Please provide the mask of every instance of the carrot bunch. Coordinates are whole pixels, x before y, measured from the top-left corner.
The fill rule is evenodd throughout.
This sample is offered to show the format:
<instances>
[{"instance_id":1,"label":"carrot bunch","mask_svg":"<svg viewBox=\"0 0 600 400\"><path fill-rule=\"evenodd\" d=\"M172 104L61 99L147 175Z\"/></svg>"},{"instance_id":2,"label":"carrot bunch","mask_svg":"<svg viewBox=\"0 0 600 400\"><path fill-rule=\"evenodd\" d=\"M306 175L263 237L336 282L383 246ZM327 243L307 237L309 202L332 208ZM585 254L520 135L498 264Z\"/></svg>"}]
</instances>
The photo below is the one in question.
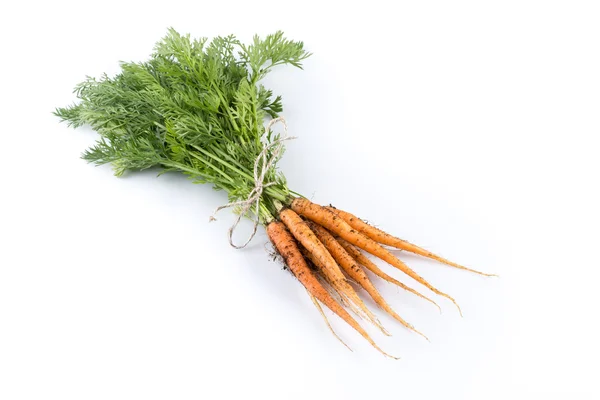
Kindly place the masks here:
<instances>
[{"instance_id":1,"label":"carrot bunch","mask_svg":"<svg viewBox=\"0 0 600 400\"><path fill-rule=\"evenodd\" d=\"M366 270L438 306L434 301L381 271L362 251L373 255L392 265L430 290L456 303L453 298L434 287L386 249L383 244L433 259L457 268L485 275L449 261L371 226L348 212L312 203L288 187L285 177L276 167L289 136L273 133L271 128L274 123L286 121L279 115L282 110L282 99L259 82L276 66L286 64L301 68L302 62L311 54L304 50L303 43L286 39L280 31L262 38L255 36L250 44L243 44L234 36L194 39L170 29L167 35L157 43L149 60L142 62L122 62L120 73L112 77L88 78L77 86L74 91L79 101L71 106L56 109L55 114L74 128L87 124L99 133L100 139L82 154L84 159L97 165L112 164L116 176L153 167L165 172L183 172L195 183L207 183L228 194L229 203L219 209L231 207L239 214L238 221L245 216L254 219L254 233L243 246L233 245L232 233L237 223L228 232L232 247L242 248L250 241L260 224L265 227L270 239L290 270L304 286L320 311L322 303L346 322L375 347L380 350L352 314L372 323L385 334L389 334L373 312L367 307L350 283L358 285L385 311L405 327L426 338L391 308L368 277Z\"/></svg>"},{"instance_id":2,"label":"carrot bunch","mask_svg":"<svg viewBox=\"0 0 600 400\"><path fill-rule=\"evenodd\" d=\"M451 300L461 310L455 300L434 287L381 245L388 245L436 260L453 267L469 271L486 276L493 276L458 265L421 248L373 227L350 213L331 207L325 207L311 202L305 198L294 198L287 207L282 207L279 215L280 221L271 221L266 228L268 235L274 246L282 256L290 270L303 285L311 296L319 301L341 318L377 349L387 356L342 305L346 305L358 315L363 316L387 333L376 318L370 313L353 288L346 280L351 279L367 292L376 304L407 328L428 339L394 311L377 290L364 270L369 270L378 276L436 305L434 301L382 272L361 250L380 258L403 272L435 293Z\"/></svg>"}]
</instances>

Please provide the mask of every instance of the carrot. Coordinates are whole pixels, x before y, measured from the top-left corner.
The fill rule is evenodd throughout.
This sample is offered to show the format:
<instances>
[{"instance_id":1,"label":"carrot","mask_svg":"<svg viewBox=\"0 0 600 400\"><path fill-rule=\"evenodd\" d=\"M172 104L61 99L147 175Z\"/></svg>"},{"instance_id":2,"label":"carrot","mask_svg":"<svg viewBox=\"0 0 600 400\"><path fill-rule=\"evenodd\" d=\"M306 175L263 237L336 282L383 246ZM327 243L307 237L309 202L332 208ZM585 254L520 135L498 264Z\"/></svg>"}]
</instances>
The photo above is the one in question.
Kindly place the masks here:
<instances>
[{"instance_id":1,"label":"carrot","mask_svg":"<svg viewBox=\"0 0 600 400\"><path fill-rule=\"evenodd\" d=\"M394 311L388 304L372 283L366 274L356 262L326 229L312 221L308 221L307 224L321 242L323 243L340 267L366 291L380 307L407 328L419 334L429 341L425 335L415 329L413 325L407 322Z\"/></svg>"},{"instance_id":2,"label":"carrot","mask_svg":"<svg viewBox=\"0 0 600 400\"><path fill-rule=\"evenodd\" d=\"M332 286L331 281L324 272L320 261L303 246L299 242L298 246L300 251L310 268L316 276L319 281L326 289L332 298L344 306L349 308L357 315L362 317L360 312L350 301L347 297L335 290ZM392 336L382 325L379 329L387 336ZM361 286L353 280L350 281L358 286Z\"/></svg>"},{"instance_id":3,"label":"carrot","mask_svg":"<svg viewBox=\"0 0 600 400\"><path fill-rule=\"evenodd\" d=\"M328 291L333 298L344 306L350 308L357 316L362 316L359 310L357 310L355 305L345 296L334 289L332 281L325 272L317 258L311 253L301 244L299 242L298 246L301 253L308 265L310 269L314 272L321 283Z\"/></svg>"},{"instance_id":4,"label":"carrot","mask_svg":"<svg viewBox=\"0 0 600 400\"><path fill-rule=\"evenodd\" d=\"M366 236L382 244L390 246L429 258L450 266L485 276L498 276L495 274L490 274L471 269L450 261L402 239L393 236L365 222L351 213L332 207L326 207L347 222L350 226Z\"/></svg>"},{"instance_id":5,"label":"carrot","mask_svg":"<svg viewBox=\"0 0 600 400\"><path fill-rule=\"evenodd\" d=\"M279 215L282 221L287 227L292 234L313 256L315 265L322 269L332 287L342 296L347 298L350 302L358 307L359 315L362 314L368 320L378 327L384 334L389 335L375 316L366 306L346 280L346 279L339 267L331 255L306 224L292 209L283 209Z\"/></svg>"},{"instance_id":6,"label":"carrot","mask_svg":"<svg viewBox=\"0 0 600 400\"><path fill-rule=\"evenodd\" d=\"M376 316L368 309L364 303L358 296L354 290L348 283L346 278L340 270L345 286L340 288L339 281L328 272L328 268L322 259L319 258L315 253L311 253L301 242L298 246L301 253L307 262L312 265L317 274L327 285L333 289L333 297L337 296L341 304L347 307L359 316L365 318L376 326L387 336L392 336L383 326ZM339 270L337 263L336 266Z\"/></svg>"},{"instance_id":7,"label":"carrot","mask_svg":"<svg viewBox=\"0 0 600 400\"><path fill-rule=\"evenodd\" d=\"M319 283L317 279L311 271L301 254L294 238L282 223L278 222L271 222L267 227L267 234L277 250L281 254L290 270L302 284L308 292L337 315L355 330L374 347L383 354L392 358L396 358L386 353L378 347L368 334L348 313L344 308L332 298L324 287Z\"/></svg>"},{"instance_id":8,"label":"carrot","mask_svg":"<svg viewBox=\"0 0 600 400\"><path fill-rule=\"evenodd\" d=\"M361 265L366 268L379 277L402 288L403 289L412 293L423 299L428 301L435 305L441 313L441 308L436 302L420 293L414 289L408 286L388 275L383 271L357 248L340 237L335 238L348 253L351 256Z\"/></svg>"},{"instance_id":9,"label":"carrot","mask_svg":"<svg viewBox=\"0 0 600 400\"><path fill-rule=\"evenodd\" d=\"M304 198L295 198L291 204L291 208L297 213L323 226L354 245L380 258L395 267L399 269L435 293L447 298L455 304L462 317L462 312L457 302L450 296L438 290L430 284L404 263L376 242L354 229L340 217L335 214L330 210L319 205L315 204Z\"/></svg>"}]
</instances>

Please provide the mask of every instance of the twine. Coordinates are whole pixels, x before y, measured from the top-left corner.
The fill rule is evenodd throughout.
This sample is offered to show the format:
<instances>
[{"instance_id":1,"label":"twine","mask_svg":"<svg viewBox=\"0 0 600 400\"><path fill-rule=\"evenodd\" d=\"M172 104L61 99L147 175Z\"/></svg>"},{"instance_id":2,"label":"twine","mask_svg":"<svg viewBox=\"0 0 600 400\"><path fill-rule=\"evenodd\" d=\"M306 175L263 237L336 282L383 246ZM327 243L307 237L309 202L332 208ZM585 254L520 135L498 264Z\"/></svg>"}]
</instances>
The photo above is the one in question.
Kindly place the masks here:
<instances>
[{"instance_id":1,"label":"twine","mask_svg":"<svg viewBox=\"0 0 600 400\"><path fill-rule=\"evenodd\" d=\"M268 133L273 125L277 123L282 123L284 130L284 136L267 144L266 142L261 152L257 157L254 164L254 187L245 200L231 202L217 208L209 218L209 222L216 221L215 215L222 209L239 206L241 207L240 213L235 221L228 231L229 239L229 244L236 249L241 249L247 246L256 234L259 223L260 200L264 189L277 183L274 182L264 183L267 172L271 169L283 150L283 142L288 140L297 139L288 135L287 124L285 118L281 116L280 117L270 120L265 129L264 135ZM244 244L240 246L234 244L232 239L233 233L240 222L242 217L248 214L253 205L255 206L255 214L253 231ZM268 155L270 149L273 149L270 159Z\"/></svg>"}]
</instances>

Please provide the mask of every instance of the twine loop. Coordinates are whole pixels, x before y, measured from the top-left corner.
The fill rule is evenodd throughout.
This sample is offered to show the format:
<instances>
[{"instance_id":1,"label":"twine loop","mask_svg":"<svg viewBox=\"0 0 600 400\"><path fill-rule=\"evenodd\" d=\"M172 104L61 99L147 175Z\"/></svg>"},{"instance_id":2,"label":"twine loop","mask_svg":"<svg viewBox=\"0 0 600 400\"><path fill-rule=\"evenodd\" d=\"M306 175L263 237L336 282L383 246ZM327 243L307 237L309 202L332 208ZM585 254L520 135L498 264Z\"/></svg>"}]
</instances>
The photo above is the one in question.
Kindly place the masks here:
<instances>
[{"instance_id":1,"label":"twine loop","mask_svg":"<svg viewBox=\"0 0 600 400\"><path fill-rule=\"evenodd\" d=\"M264 189L277 183L275 182L264 182L267 174L283 151L284 145L284 141L295 139L297 137L288 136L287 124L285 118L281 116L269 121L265 128L264 135L268 134L272 126L278 123L282 123L284 130L284 136L269 143L265 143L261 152L255 160L253 173L254 183L254 187L246 199L229 203L217 208L209 218L209 222L216 221L215 215L222 209L239 206L240 212L237 218L228 231L229 239L229 244L236 249L241 249L247 246L256 234L259 223L260 207L260 202ZM240 222L242 217L248 214L253 206L253 204L255 208L254 212L255 216L253 230L251 234L244 244L239 246L233 243L232 235ZM270 157L268 152L272 149Z\"/></svg>"}]
</instances>

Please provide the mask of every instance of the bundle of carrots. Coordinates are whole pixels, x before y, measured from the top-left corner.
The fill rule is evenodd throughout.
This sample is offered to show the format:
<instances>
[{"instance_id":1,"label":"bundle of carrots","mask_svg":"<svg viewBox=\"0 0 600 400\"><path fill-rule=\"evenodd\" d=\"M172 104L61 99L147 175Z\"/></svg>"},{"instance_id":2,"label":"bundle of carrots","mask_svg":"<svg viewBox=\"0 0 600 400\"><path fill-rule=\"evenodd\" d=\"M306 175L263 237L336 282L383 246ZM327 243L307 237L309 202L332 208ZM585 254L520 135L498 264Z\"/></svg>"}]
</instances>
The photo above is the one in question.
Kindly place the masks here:
<instances>
[{"instance_id":1,"label":"bundle of carrots","mask_svg":"<svg viewBox=\"0 0 600 400\"><path fill-rule=\"evenodd\" d=\"M231 207L239 214L237 222L228 232L231 245L242 249L251 239L239 247L232 243L232 231L243 216L254 218L254 233L258 225L264 226L272 243L298 281L303 285L321 312L323 304L383 353L350 312L370 322L388 334L373 312L367 307L349 282L355 282L384 310L405 327L424 336L390 307L366 274L366 270L436 305L434 301L383 272L363 252L370 253L395 267L433 292L455 302L453 298L434 287L384 247L390 246L436 260L456 268L487 275L451 262L408 242L381 231L348 212L316 204L288 188L285 178L275 165L283 153L285 141L292 138L274 133L271 128L274 123L285 122L279 114L282 110L281 98L259 83L274 66L288 64L298 67L310 54L304 50L303 43L287 40L280 31L263 39L256 36L250 44L243 44L233 36L194 40L171 29L157 45L150 59L141 63L121 62L121 72L114 77L88 78L74 89L80 101L68 107L56 109L55 114L72 126L89 125L102 136L95 145L83 153L83 158L98 165L111 163L117 176L126 172L156 167L164 172L178 171L187 175L196 183L211 183L216 189L227 191L230 202L219 209Z\"/></svg>"},{"instance_id":2,"label":"bundle of carrots","mask_svg":"<svg viewBox=\"0 0 600 400\"><path fill-rule=\"evenodd\" d=\"M396 280L383 272L367 257L360 250L367 252L385 261L403 272L435 293L449 299L460 308L453 298L434 287L381 245L387 245L433 259L454 267L487 276L491 275L470 269L449 261L406 241L393 236L370 225L348 212L331 207L323 207L304 198L295 198L290 203L289 208L282 209L279 214L280 221L272 221L267 226L267 232L271 240L291 271L305 287L311 296L320 301L363 336L368 342L381 351L367 333L341 305L347 305L357 314L365 317L387 333L376 318L368 309L348 283L348 277L365 290L378 305L403 325L426 338L392 309L379 293L363 269L368 270L383 279L437 305L434 301ZM336 302L335 295L342 301Z\"/></svg>"}]
</instances>

